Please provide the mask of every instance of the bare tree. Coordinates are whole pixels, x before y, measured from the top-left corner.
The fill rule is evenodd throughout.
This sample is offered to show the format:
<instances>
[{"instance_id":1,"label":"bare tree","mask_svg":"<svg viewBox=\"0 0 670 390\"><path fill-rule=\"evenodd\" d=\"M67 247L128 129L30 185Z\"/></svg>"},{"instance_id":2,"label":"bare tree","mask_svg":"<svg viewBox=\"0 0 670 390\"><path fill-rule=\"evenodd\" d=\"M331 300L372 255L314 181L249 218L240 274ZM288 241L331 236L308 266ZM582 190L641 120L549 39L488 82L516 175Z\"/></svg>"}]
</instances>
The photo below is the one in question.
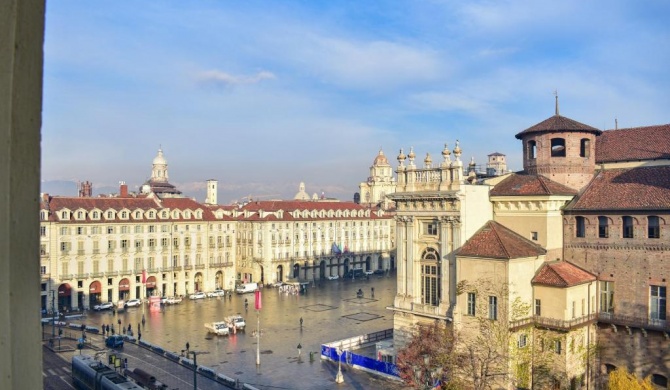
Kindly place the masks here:
<instances>
[{"instance_id":1,"label":"bare tree","mask_svg":"<svg viewBox=\"0 0 670 390\"><path fill-rule=\"evenodd\" d=\"M414 388L431 388L438 382L442 389L458 389L462 388L453 376L454 367L456 363L456 357L454 353L454 347L456 338L452 327L436 321L432 324L417 325L414 331L414 335L410 341L397 355L397 365L400 376L406 384Z\"/></svg>"}]
</instances>

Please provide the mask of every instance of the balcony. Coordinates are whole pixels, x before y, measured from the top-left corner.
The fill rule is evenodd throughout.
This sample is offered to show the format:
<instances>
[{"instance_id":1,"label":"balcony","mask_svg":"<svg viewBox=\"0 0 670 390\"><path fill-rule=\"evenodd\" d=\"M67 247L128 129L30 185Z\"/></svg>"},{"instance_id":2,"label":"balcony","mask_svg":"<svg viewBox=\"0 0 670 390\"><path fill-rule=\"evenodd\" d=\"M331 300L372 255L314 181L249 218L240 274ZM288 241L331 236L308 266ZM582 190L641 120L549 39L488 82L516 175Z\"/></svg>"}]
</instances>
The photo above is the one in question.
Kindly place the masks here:
<instances>
[{"instance_id":1,"label":"balcony","mask_svg":"<svg viewBox=\"0 0 670 390\"><path fill-rule=\"evenodd\" d=\"M39 276L41 276L41 280L44 281L49 280L51 278L51 274L49 273L44 273Z\"/></svg>"},{"instance_id":2,"label":"balcony","mask_svg":"<svg viewBox=\"0 0 670 390\"><path fill-rule=\"evenodd\" d=\"M133 274L133 272L132 270L124 269L126 270L121 270L120 273L121 276L129 276Z\"/></svg>"},{"instance_id":3,"label":"balcony","mask_svg":"<svg viewBox=\"0 0 670 390\"><path fill-rule=\"evenodd\" d=\"M414 303L412 303L411 311L416 313L419 314L424 314L434 316L439 316L443 315L440 312L440 307L426 304Z\"/></svg>"},{"instance_id":4,"label":"balcony","mask_svg":"<svg viewBox=\"0 0 670 390\"><path fill-rule=\"evenodd\" d=\"M205 268L205 264L196 264L195 267L196 270L201 270Z\"/></svg>"},{"instance_id":5,"label":"balcony","mask_svg":"<svg viewBox=\"0 0 670 390\"><path fill-rule=\"evenodd\" d=\"M75 278L78 279L87 279L89 275L88 273L79 273L77 274L76 274Z\"/></svg>"},{"instance_id":6,"label":"balcony","mask_svg":"<svg viewBox=\"0 0 670 390\"><path fill-rule=\"evenodd\" d=\"M109 271L105 273L105 276L108 277L114 277L119 275L119 272L117 271Z\"/></svg>"},{"instance_id":7,"label":"balcony","mask_svg":"<svg viewBox=\"0 0 670 390\"><path fill-rule=\"evenodd\" d=\"M85 254L85 250L81 249L79 249L78 251L77 249L77 254L79 255L83 255Z\"/></svg>"},{"instance_id":8,"label":"balcony","mask_svg":"<svg viewBox=\"0 0 670 390\"><path fill-rule=\"evenodd\" d=\"M632 327L641 329L650 330L670 332L670 323L666 320L662 320L643 317L638 317L621 315L602 312L597 315L598 322L603 323L628 327Z\"/></svg>"},{"instance_id":9,"label":"balcony","mask_svg":"<svg viewBox=\"0 0 670 390\"><path fill-rule=\"evenodd\" d=\"M90 276L92 278L102 278L104 275L104 273L100 272L93 272L95 273L91 273Z\"/></svg>"},{"instance_id":10,"label":"balcony","mask_svg":"<svg viewBox=\"0 0 670 390\"><path fill-rule=\"evenodd\" d=\"M128 249L127 247L123 247L122 249L121 247L121 252L124 253L128 253Z\"/></svg>"},{"instance_id":11,"label":"balcony","mask_svg":"<svg viewBox=\"0 0 670 390\"><path fill-rule=\"evenodd\" d=\"M99 254L100 252L100 250L98 249L93 249L92 252L94 254Z\"/></svg>"},{"instance_id":12,"label":"balcony","mask_svg":"<svg viewBox=\"0 0 670 390\"><path fill-rule=\"evenodd\" d=\"M160 268L156 268L158 267L154 268L150 268L146 271L149 273L156 273L160 272Z\"/></svg>"},{"instance_id":13,"label":"balcony","mask_svg":"<svg viewBox=\"0 0 670 390\"><path fill-rule=\"evenodd\" d=\"M569 320L563 320L538 316L534 316L514 321L510 321L510 329L515 330L530 325L538 327L563 331L569 331L574 329L596 321L597 316L596 313Z\"/></svg>"},{"instance_id":14,"label":"balcony","mask_svg":"<svg viewBox=\"0 0 670 390\"><path fill-rule=\"evenodd\" d=\"M73 274L64 274L60 275L60 280L72 280L74 276Z\"/></svg>"},{"instance_id":15,"label":"balcony","mask_svg":"<svg viewBox=\"0 0 670 390\"><path fill-rule=\"evenodd\" d=\"M175 271L182 271L184 267L180 266L175 266L171 268Z\"/></svg>"}]
</instances>

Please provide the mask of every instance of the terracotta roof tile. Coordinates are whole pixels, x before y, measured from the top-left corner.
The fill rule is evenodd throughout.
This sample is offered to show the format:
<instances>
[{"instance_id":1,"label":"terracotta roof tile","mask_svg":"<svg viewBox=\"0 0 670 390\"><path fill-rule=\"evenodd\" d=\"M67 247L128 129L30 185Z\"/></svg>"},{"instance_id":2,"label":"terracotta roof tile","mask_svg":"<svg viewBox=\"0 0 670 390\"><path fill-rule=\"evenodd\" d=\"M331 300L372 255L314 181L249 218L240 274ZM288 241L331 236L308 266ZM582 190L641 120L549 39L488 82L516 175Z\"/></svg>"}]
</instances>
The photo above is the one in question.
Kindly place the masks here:
<instances>
[{"instance_id":1,"label":"terracotta roof tile","mask_svg":"<svg viewBox=\"0 0 670 390\"><path fill-rule=\"evenodd\" d=\"M600 136L596 138L596 162L601 163L623 161L632 161L662 159L670 159L670 124L662 125L612 130L605 131Z\"/></svg>"},{"instance_id":2,"label":"terracotta roof tile","mask_svg":"<svg viewBox=\"0 0 670 390\"><path fill-rule=\"evenodd\" d=\"M543 132L584 132L593 133L597 135L602 134L601 130L595 128L576 121L569 118L558 115L555 115L515 135L516 139L521 139L527 134Z\"/></svg>"},{"instance_id":3,"label":"terracotta roof tile","mask_svg":"<svg viewBox=\"0 0 670 390\"><path fill-rule=\"evenodd\" d=\"M649 167L625 169L613 169L599 172L579 196L566 206L565 210L670 210L670 166L658 166L656 167Z\"/></svg>"},{"instance_id":4,"label":"terracotta roof tile","mask_svg":"<svg viewBox=\"0 0 670 390\"><path fill-rule=\"evenodd\" d=\"M462 246L458 252L458 256L478 257L483 258L509 259L540 256L546 253L545 249L502 225L494 221L489 221L481 228Z\"/></svg>"},{"instance_id":5,"label":"terracotta roof tile","mask_svg":"<svg viewBox=\"0 0 670 390\"><path fill-rule=\"evenodd\" d=\"M532 280L532 284L537 285L535 284L557 287L570 287L596 280L596 276L586 271L567 261L559 261L557 262L545 263L540 269Z\"/></svg>"},{"instance_id":6,"label":"terracotta roof tile","mask_svg":"<svg viewBox=\"0 0 670 390\"><path fill-rule=\"evenodd\" d=\"M576 195L577 191L540 175L512 174L496 185L490 192L490 196L514 196L537 195Z\"/></svg>"}]
</instances>

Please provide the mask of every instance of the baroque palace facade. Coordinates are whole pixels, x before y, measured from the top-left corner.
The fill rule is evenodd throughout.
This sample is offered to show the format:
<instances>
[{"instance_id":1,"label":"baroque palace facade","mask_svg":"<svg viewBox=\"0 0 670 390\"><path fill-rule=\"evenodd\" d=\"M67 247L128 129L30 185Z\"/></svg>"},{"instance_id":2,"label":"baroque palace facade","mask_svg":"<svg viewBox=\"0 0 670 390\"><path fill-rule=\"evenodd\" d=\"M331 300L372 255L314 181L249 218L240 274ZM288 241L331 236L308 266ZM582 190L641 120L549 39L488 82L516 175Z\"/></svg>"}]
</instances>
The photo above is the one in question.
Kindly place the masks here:
<instances>
[{"instance_id":1,"label":"baroque palace facade","mask_svg":"<svg viewBox=\"0 0 670 390\"><path fill-rule=\"evenodd\" d=\"M670 125L603 131L559 115L557 102L555 115L515 135L523 144L524 171L477 182L464 179L459 148L454 150L455 162L445 147L443 163L433 168L427 155L424 169L413 166L414 153L398 155L398 191L389 196L397 205L397 230L398 288L393 308L395 349L403 347L417 325L443 321L457 332L457 351L470 357L460 363L455 373L470 383L484 383L495 388L550 388L555 389L600 388L611 370L622 366L642 377L651 376L654 385L666 389L670 372L667 350L670 345L670 325L667 321L667 287L670 271L666 263L670 256Z\"/></svg>"},{"instance_id":2,"label":"baroque palace facade","mask_svg":"<svg viewBox=\"0 0 670 390\"><path fill-rule=\"evenodd\" d=\"M204 204L183 196L168 180L167 162L160 149L153 161L151 179L141 186L141 194L128 193L127 185L121 183L119 195L92 197L91 183L82 183L78 197L65 197L42 195L40 215L40 257L42 309L49 310L54 300L58 309L72 310L89 308L98 303L108 301L114 302L153 295L168 296L218 289L233 289L237 281L272 283L284 281L314 281L333 275L344 276L350 269L387 270L394 268L394 228L392 215L382 209L374 209L350 202L327 200L291 201L253 201L243 205L216 205L217 183L214 179L207 182L207 197Z\"/></svg>"}]
</instances>

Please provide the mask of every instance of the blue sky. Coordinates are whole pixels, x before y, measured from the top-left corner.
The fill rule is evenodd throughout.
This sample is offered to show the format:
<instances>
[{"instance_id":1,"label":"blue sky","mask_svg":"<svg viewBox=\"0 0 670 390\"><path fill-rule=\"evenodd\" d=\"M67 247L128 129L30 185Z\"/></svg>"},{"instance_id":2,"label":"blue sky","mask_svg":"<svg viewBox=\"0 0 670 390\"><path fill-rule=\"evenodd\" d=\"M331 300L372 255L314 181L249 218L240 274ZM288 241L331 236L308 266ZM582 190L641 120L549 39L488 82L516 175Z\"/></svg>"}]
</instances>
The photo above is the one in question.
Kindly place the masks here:
<instances>
[{"instance_id":1,"label":"blue sky","mask_svg":"<svg viewBox=\"0 0 670 390\"><path fill-rule=\"evenodd\" d=\"M558 90L561 114L598 128L627 127L670 123L670 26L668 1L317 1L61 1L47 1L45 51L42 162L43 190L58 181L91 180L95 191L112 191L122 179L134 190L149 177L152 159L161 145L169 164L170 181L189 195L204 201L205 179L219 180L219 202L225 204L249 194L291 198L302 180L309 191L349 200L369 174L369 167L381 147L395 167L398 149L413 146L419 161L429 152L437 162L445 141L452 148L458 138L464 158L484 165L487 153L506 153L512 169L522 169L520 142L513 135L554 114L554 90Z\"/></svg>"}]
</instances>

